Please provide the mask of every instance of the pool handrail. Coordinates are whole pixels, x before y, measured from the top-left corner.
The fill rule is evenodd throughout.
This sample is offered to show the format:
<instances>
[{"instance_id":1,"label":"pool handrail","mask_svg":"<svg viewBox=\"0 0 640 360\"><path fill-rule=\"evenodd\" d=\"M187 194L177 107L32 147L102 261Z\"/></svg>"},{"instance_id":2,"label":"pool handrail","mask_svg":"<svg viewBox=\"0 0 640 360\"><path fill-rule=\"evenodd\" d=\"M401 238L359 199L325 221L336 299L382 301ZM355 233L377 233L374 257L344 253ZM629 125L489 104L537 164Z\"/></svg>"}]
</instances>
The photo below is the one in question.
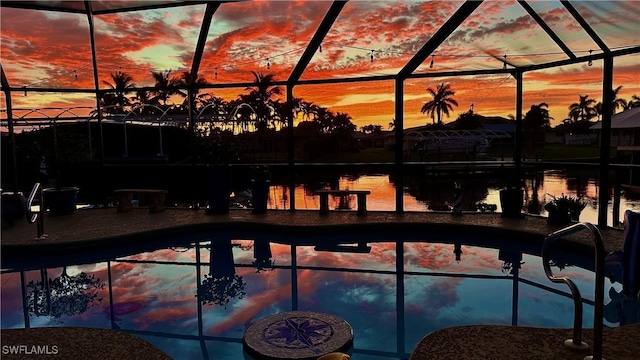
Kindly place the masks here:
<instances>
[{"instance_id":1,"label":"pool handrail","mask_svg":"<svg viewBox=\"0 0 640 360\"><path fill-rule=\"evenodd\" d=\"M573 338L564 342L565 346L579 349L583 348L587 344L582 342L582 299L579 291L575 283L565 276L555 276L550 268L549 261L550 244L554 241L566 236L586 229L591 233L594 244L595 252L595 281L593 337L593 355L585 357L585 359L602 360L602 343L604 296L604 266L605 250L602 235L599 229L591 223L585 222L580 222L554 232L546 236L542 249L542 255L543 267L546 275L552 282L559 283L566 283L569 287L573 295L575 307L574 315Z\"/></svg>"},{"instance_id":2,"label":"pool handrail","mask_svg":"<svg viewBox=\"0 0 640 360\"><path fill-rule=\"evenodd\" d=\"M44 232L44 207L43 188L41 184L37 182L34 185L28 198L27 197L26 206L27 220L29 224L36 223L37 231L37 235L36 240L43 240L48 236ZM38 196L39 204L39 210L36 212L32 211L33 202L36 196Z\"/></svg>"}]
</instances>

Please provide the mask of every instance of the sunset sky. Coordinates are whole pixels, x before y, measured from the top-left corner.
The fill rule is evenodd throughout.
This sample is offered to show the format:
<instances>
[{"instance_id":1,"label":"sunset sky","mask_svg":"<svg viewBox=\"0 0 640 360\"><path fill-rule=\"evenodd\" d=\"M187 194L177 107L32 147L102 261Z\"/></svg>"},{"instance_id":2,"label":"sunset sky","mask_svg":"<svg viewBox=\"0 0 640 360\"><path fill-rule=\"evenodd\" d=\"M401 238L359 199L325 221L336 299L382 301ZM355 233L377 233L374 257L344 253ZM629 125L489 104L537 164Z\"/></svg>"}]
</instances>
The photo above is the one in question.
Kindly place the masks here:
<instances>
[{"instance_id":1,"label":"sunset sky","mask_svg":"<svg viewBox=\"0 0 640 360\"><path fill-rule=\"evenodd\" d=\"M460 6L463 1L351 1L346 4L322 43L322 52L317 51L301 79L333 79L396 74ZM331 5L331 1L249 1L222 4L214 14L199 73L214 85L252 82L251 70L274 74L276 80L286 80ZM15 88L28 87L90 89L94 87L87 15L1 7L0 12L1 62L10 85ZM171 71L177 75L191 68L192 59L206 4L94 16L98 69L101 88L112 72L122 71L132 75L137 86L153 86L151 71ZM508 64L522 66L566 59L565 55L517 1L485 1L414 73L465 70L502 69L505 54ZM451 84L459 105L445 122L453 121L473 103L476 114L502 116L515 115L515 79L505 74L485 76L409 79L405 82L404 109L405 127L422 125L432 120L419 112L422 105L431 99L425 89L442 82ZM594 60L592 66L581 64L525 73L523 113L533 104L548 102L554 125L567 117L569 105L579 100L579 94L602 100L602 60ZM325 85L297 85L293 95L351 116L355 125L380 124L385 128L394 117L394 81L378 81ZM636 1L588 1L571 2L610 49L615 50L640 45L640 7ZM536 1L529 3L577 57L601 53L597 45L559 1ZM95 107L95 97L80 93L44 93L15 91L12 96L14 108L67 108L79 106ZM640 93L640 54L617 57L614 61L614 87L623 86L618 95L626 100ZM210 90L215 95L231 100L244 91L244 87ZM128 5L129 1L96 1L91 3L96 11L114 6ZM2 94L1 108L6 110L6 100ZM74 113L89 113L85 108Z\"/></svg>"}]
</instances>

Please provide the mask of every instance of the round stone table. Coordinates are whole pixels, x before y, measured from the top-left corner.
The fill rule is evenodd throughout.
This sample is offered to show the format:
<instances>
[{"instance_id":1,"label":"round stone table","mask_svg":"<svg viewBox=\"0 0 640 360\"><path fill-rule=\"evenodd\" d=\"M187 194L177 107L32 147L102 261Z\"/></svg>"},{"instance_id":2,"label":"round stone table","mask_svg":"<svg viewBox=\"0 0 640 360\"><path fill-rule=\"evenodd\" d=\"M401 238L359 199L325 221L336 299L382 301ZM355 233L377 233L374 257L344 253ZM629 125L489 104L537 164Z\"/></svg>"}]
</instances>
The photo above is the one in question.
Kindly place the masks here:
<instances>
[{"instance_id":1,"label":"round stone table","mask_svg":"<svg viewBox=\"0 0 640 360\"><path fill-rule=\"evenodd\" d=\"M243 338L243 346L245 351L251 358L259 360L287 359L304 360L313 360L323 355L333 352L347 352L353 346L353 330L349 323L342 319L330 314L305 311L291 311L268 316L251 325L245 332Z\"/></svg>"}]
</instances>

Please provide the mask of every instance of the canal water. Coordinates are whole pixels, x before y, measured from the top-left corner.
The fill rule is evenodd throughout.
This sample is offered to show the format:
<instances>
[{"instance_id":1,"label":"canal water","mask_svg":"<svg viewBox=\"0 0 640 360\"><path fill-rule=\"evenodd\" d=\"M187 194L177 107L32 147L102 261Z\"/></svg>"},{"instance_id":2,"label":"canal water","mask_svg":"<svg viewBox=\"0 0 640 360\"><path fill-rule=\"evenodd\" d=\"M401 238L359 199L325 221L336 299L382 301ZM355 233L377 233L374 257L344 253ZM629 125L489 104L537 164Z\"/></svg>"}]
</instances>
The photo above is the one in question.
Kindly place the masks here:
<instances>
[{"instance_id":1,"label":"canal water","mask_svg":"<svg viewBox=\"0 0 640 360\"><path fill-rule=\"evenodd\" d=\"M431 178L417 177L405 179L403 201L405 211L449 211L453 198L454 189L457 183L462 187L463 211L476 211L484 205L489 209L495 204L495 211L501 212L499 191L504 185L504 179L480 174L463 178L457 177L449 177ZM528 205L535 199L536 193L540 206L536 208L540 216L548 216L543 206L555 196L565 196L581 197L587 204L579 220L594 223L598 223L598 204L599 198L598 177L587 174L570 174L564 171L555 171L542 172L524 179L525 189L524 211L532 210L535 214L535 208ZM295 204L297 209L319 209L319 198L312 193L319 186L353 190L368 190L372 192L367 198L367 209L371 211L394 211L396 190L393 178L388 174L341 174L337 184L317 182L296 185ZM289 209L289 199L288 188L284 185L273 185L270 189L269 209ZM640 195L631 193L623 193L620 199L619 221L623 221L623 213L628 209L640 211ZM608 219L609 225L613 227L613 195L609 194L609 212ZM340 203L340 198L330 198L330 207L337 209L345 207L344 200ZM357 202L353 198L347 200L349 208L355 209Z\"/></svg>"}]
</instances>

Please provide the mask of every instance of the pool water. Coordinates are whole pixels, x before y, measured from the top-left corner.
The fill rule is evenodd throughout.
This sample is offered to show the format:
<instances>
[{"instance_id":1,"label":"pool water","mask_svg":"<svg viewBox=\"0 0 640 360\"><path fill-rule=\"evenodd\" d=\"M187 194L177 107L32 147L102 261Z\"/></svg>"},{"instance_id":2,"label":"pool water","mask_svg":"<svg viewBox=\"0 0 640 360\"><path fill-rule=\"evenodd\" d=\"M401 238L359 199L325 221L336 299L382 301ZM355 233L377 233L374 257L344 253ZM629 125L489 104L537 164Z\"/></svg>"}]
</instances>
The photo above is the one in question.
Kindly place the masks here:
<instances>
[{"instance_id":1,"label":"pool water","mask_svg":"<svg viewBox=\"0 0 640 360\"><path fill-rule=\"evenodd\" d=\"M381 234L373 241L360 236L350 237L351 244L337 246L335 237L312 237L301 239L263 235L216 234L158 249L126 255L105 255L104 260L82 265L82 260L58 262L54 259L34 259L34 263L4 269L0 279L2 284L1 325L2 329L47 326L79 326L117 329L143 338L176 359L242 359L242 335L251 324L267 315L294 310L323 312L333 314L349 322L354 330L353 359L405 359L422 337L436 330L457 325L492 324L571 328L573 319L573 303L566 286L550 282L544 274L538 249L502 241L479 246L478 241L449 236L447 242L439 238L416 240ZM572 266L559 253L554 270L575 280L585 299L583 319L585 327L593 327L593 259L577 259ZM605 281L605 304L611 302L609 290L621 291L620 285ZM605 326L618 326L620 319L605 310Z\"/></svg>"}]
</instances>

